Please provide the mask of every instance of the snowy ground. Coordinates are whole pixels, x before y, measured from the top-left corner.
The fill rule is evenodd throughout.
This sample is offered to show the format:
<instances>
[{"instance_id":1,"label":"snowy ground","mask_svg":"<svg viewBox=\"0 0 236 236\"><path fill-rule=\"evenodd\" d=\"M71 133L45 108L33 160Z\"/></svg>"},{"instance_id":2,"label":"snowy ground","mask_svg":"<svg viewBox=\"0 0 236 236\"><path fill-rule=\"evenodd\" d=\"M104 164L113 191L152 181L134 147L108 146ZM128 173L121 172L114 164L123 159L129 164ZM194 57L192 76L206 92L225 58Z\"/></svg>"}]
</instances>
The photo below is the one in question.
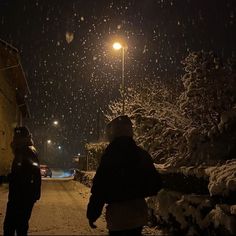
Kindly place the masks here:
<instances>
[{"instance_id":1,"label":"snowy ground","mask_svg":"<svg viewBox=\"0 0 236 236\"><path fill-rule=\"evenodd\" d=\"M86 208L90 194L90 189L80 183L69 178L67 179L61 179L57 178L55 179L47 178L42 180L42 198L35 204L30 222L29 234L32 235L108 235L104 215L95 223L99 227L96 229L91 229L88 224L86 217ZM8 192L7 185L2 185L0 188L0 236L4 232L2 231ZM156 228L144 227L144 235L165 235Z\"/></svg>"},{"instance_id":2,"label":"snowy ground","mask_svg":"<svg viewBox=\"0 0 236 236\"><path fill-rule=\"evenodd\" d=\"M97 222L98 229L91 229L88 224L86 217L86 210L89 194L89 189L78 182L70 180L57 180L53 181L43 180L42 189L42 199L35 205L30 222L30 227L29 234L34 235L106 235L107 233L104 217L101 217ZM2 227L4 218L7 199L7 186L0 186L0 235L2 235Z\"/></svg>"}]
</instances>

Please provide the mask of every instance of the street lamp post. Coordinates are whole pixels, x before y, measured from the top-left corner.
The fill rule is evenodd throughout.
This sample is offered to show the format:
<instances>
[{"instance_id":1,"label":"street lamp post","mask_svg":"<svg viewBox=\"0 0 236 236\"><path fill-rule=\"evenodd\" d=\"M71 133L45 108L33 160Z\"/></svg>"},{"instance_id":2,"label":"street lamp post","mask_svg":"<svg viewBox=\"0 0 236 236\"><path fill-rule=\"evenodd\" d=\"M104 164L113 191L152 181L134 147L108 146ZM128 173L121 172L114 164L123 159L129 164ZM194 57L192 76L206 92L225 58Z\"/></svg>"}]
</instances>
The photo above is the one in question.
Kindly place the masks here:
<instances>
[{"instance_id":1,"label":"street lamp post","mask_svg":"<svg viewBox=\"0 0 236 236\"><path fill-rule=\"evenodd\" d=\"M49 139L45 142L44 147L44 159L47 160L45 158L49 159L48 158L48 145L51 145L52 143L51 139Z\"/></svg>"},{"instance_id":2,"label":"street lamp post","mask_svg":"<svg viewBox=\"0 0 236 236\"><path fill-rule=\"evenodd\" d=\"M122 115L124 115L125 111L125 87L124 72L124 47L122 47Z\"/></svg>"},{"instance_id":3,"label":"street lamp post","mask_svg":"<svg viewBox=\"0 0 236 236\"><path fill-rule=\"evenodd\" d=\"M119 43L120 42L116 42L113 44L113 48L116 50L120 50L121 48L122 52L122 76L121 80L122 92L122 115L126 114L125 113L125 84L124 69L125 52L125 50L124 46Z\"/></svg>"}]
</instances>

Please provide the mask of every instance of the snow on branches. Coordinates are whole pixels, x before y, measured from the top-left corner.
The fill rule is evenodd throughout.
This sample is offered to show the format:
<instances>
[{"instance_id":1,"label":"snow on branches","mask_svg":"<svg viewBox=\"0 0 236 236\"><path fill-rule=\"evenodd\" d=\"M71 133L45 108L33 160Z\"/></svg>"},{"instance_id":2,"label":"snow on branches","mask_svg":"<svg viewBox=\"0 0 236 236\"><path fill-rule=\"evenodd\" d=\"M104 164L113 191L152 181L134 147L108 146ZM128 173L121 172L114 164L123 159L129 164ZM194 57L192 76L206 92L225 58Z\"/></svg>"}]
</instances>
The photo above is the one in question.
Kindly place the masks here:
<instances>
[{"instance_id":1,"label":"snow on branches","mask_svg":"<svg viewBox=\"0 0 236 236\"><path fill-rule=\"evenodd\" d=\"M217 130L217 125L219 124L222 113L231 110L236 102L236 77L232 75L232 71L230 70L228 64L224 65L219 58L215 56L212 52L201 52L193 52L189 54L182 63L184 66L185 74L182 78L184 90L180 97L180 107L184 112L184 114L192 120L193 124L199 128L203 132L208 132L214 126Z\"/></svg>"},{"instance_id":2,"label":"snow on branches","mask_svg":"<svg viewBox=\"0 0 236 236\"><path fill-rule=\"evenodd\" d=\"M174 97L173 92L161 83L156 82L150 83L146 82L137 87L129 88L125 103L126 104L125 113L132 119L134 128L135 138L138 143L152 154L156 161L160 162L162 158L166 158L176 156L176 153L179 152L179 144L182 140L183 134L188 126L189 122L188 118L183 117ZM121 113L121 101L114 101L109 106L110 113L107 115L107 119L111 120Z\"/></svg>"},{"instance_id":3,"label":"snow on branches","mask_svg":"<svg viewBox=\"0 0 236 236\"><path fill-rule=\"evenodd\" d=\"M236 106L236 92L235 59L231 58L228 62L224 63L211 52L191 52L182 62L185 73L182 78L183 91L179 94L160 82L154 81L149 82L145 81L140 84L128 89L125 100L125 113L133 120L135 137L138 144L142 146L151 153L156 162L174 166L199 164L203 162L211 162L215 160L231 158L235 151L233 146L236 136L236 129L232 128L236 126L235 104ZM118 100L109 103L109 111L106 117L108 121L121 114L122 108L122 102ZM229 133L229 127L233 132ZM223 141L227 140L228 144ZM177 83L176 87L180 87Z\"/></svg>"}]
</instances>

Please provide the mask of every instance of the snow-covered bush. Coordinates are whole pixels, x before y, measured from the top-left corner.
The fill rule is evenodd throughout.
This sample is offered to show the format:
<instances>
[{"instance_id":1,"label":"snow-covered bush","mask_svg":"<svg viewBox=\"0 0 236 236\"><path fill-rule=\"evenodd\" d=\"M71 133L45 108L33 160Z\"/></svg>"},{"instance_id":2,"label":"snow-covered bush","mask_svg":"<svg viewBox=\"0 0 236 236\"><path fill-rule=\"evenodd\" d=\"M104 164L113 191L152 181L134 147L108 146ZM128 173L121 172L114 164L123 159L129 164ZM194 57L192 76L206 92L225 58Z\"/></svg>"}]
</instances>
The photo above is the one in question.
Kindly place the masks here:
<instances>
[{"instance_id":1,"label":"snow-covered bush","mask_svg":"<svg viewBox=\"0 0 236 236\"><path fill-rule=\"evenodd\" d=\"M211 200L209 196L205 195L186 194L184 195L179 192L172 191L163 189L159 192L157 196L152 197L147 200L149 208L153 209L153 213L156 217L158 225L166 226L170 230L178 233L178 235L187 235L191 236L196 235L206 235L208 236L213 235L224 236L235 235L236 231L236 226L235 205L219 204L214 205Z\"/></svg>"},{"instance_id":2,"label":"snow-covered bush","mask_svg":"<svg viewBox=\"0 0 236 236\"><path fill-rule=\"evenodd\" d=\"M76 170L75 177L74 179L77 181L78 181L90 188L91 188L93 179L95 175L95 171L86 171Z\"/></svg>"},{"instance_id":3,"label":"snow-covered bush","mask_svg":"<svg viewBox=\"0 0 236 236\"><path fill-rule=\"evenodd\" d=\"M215 195L220 196L218 195L225 196L229 196L232 192L236 192L236 159L228 161L226 163L220 166L216 166L207 168L206 170L206 174L209 175L209 186L208 186L210 194L213 196Z\"/></svg>"},{"instance_id":4,"label":"snow-covered bush","mask_svg":"<svg viewBox=\"0 0 236 236\"><path fill-rule=\"evenodd\" d=\"M176 182L172 180L173 182L173 186L169 185L160 191L157 196L152 197L148 199L148 204L156 218L157 224L162 227L173 228L173 231L177 231L181 235L204 235L208 236L212 235L219 236L223 236L236 235L236 208L235 204L236 182L236 159L225 161L224 163L212 166L203 165L195 166L183 166L177 169L167 169L161 164L155 165L162 177L164 183L168 182L168 178L175 174L175 180L180 176L182 185L184 185L184 192L175 186ZM193 179L201 179L203 184L208 187L208 191L206 193L205 189L198 185L197 188L202 190L195 192L196 190L193 182L197 182ZM192 185L188 184L191 178L193 180Z\"/></svg>"}]
</instances>

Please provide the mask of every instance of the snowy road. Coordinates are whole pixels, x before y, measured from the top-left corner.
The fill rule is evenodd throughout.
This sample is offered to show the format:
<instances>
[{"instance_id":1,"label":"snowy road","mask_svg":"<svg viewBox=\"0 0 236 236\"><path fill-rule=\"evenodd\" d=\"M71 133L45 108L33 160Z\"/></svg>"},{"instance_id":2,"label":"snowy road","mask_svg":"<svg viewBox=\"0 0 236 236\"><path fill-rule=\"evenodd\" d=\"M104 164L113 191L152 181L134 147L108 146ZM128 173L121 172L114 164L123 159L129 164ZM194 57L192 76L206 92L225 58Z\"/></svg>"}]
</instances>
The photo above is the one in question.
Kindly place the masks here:
<instances>
[{"instance_id":1,"label":"snowy road","mask_svg":"<svg viewBox=\"0 0 236 236\"><path fill-rule=\"evenodd\" d=\"M29 234L34 235L106 235L107 233L105 221L102 216L97 222L98 229L91 229L88 224L86 217L86 208L89 196L89 189L83 185L76 181L63 179L64 180L53 180L55 181L42 180L42 195L40 201L35 204L30 222L30 227ZM7 198L7 191L6 187L2 186L0 188L0 236L2 233L2 228Z\"/></svg>"}]
</instances>

